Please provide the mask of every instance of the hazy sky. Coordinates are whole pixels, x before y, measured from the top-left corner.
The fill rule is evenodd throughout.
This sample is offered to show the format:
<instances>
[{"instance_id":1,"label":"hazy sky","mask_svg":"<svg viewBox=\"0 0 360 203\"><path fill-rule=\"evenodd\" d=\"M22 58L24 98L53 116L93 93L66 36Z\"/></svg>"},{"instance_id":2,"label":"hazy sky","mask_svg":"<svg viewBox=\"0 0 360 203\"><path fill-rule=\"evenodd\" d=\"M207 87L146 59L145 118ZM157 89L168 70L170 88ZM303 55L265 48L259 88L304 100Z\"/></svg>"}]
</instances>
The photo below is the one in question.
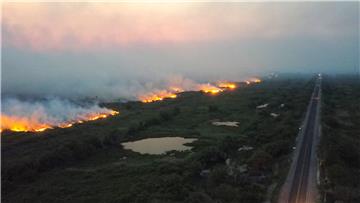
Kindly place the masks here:
<instances>
[{"instance_id":1,"label":"hazy sky","mask_svg":"<svg viewBox=\"0 0 360 203\"><path fill-rule=\"evenodd\" d=\"M301 72L349 72L359 68L359 2L347 3L340 2L324 3L172 3L168 4L152 3L3 3L2 16L2 93L72 96L128 97L134 96L134 92L154 88L158 81L181 77L199 81L224 79L237 80L253 75L274 71Z\"/></svg>"}]
</instances>

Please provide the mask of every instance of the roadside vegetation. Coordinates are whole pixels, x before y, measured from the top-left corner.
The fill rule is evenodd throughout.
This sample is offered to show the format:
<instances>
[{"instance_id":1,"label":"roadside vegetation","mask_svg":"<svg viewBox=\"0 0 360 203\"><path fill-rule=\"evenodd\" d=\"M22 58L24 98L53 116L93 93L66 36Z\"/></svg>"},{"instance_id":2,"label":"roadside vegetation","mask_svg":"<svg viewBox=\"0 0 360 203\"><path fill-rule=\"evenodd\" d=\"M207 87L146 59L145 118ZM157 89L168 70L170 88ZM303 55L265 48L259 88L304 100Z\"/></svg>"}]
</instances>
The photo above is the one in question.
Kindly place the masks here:
<instances>
[{"instance_id":1,"label":"roadside vegetation","mask_svg":"<svg viewBox=\"0 0 360 203\"><path fill-rule=\"evenodd\" d=\"M262 83L249 86L241 84L239 88L216 95L211 95L198 92L189 92L181 93L178 98L151 103L130 102L126 103L108 103L103 105L120 112L120 114L106 119L81 124L65 129L54 129L39 133L24 133L2 132L2 202L137 202L244 202L263 202L270 186L276 189L280 187L285 178L290 162L290 158L299 126L303 118L315 81L308 76L300 77L285 76L277 78L267 79ZM194 148L190 151L179 152L172 151L162 155L144 155L122 148L121 142L137 140L144 138L177 136L199 139L189 145ZM218 126L212 125L212 121L239 121L239 127ZM264 104L269 104L264 108L256 108ZM270 113L275 113L280 116L274 117Z\"/></svg>"},{"instance_id":2,"label":"roadside vegetation","mask_svg":"<svg viewBox=\"0 0 360 203\"><path fill-rule=\"evenodd\" d=\"M321 171L321 189L323 201L327 203L336 202L360 202L360 112L360 78L356 75L344 75L340 76L325 76L323 80L323 95L322 118L322 135L320 145Z\"/></svg>"}]
</instances>

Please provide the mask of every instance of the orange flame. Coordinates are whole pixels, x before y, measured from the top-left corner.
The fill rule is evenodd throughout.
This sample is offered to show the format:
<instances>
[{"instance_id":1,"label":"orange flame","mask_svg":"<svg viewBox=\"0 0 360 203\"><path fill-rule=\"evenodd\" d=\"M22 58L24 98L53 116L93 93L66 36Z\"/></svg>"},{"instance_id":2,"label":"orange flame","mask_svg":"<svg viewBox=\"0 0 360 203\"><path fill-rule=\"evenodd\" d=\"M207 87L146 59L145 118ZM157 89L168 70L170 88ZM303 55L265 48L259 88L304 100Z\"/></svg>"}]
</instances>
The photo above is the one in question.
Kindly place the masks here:
<instances>
[{"instance_id":1,"label":"orange flame","mask_svg":"<svg viewBox=\"0 0 360 203\"><path fill-rule=\"evenodd\" d=\"M205 93L216 94L223 91L223 90L219 88L208 83L206 84L202 84L198 86L199 90Z\"/></svg>"},{"instance_id":2,"label":"orange flame","mask_svg":"<svg viewBox=\"0 0 360 203\"><path fill-rule=\"evenodd\" d=\"M65 124L61 124L57 127L64 128L68 128L73 126L73 124L72 123L69 123Z\"/></svg>"},{"instance_id":3,"label":"orange flame","mask_svg":"<svg viewBox=\"0 0 360 203\"><path fill-rule=\"evenodd\" d=\"M139 97L142 102L147 103L148 103L156 101L162 101L163 99L170 98L176 98L177 96L176 94L167 90L162 90L154 92L144 95L143 95Z\"/></svg>"},{"instance_id":4,"label":"orange flame","mask_svg":"<svg viewBox=\"0 0 360 203\"><path fill-rule=\"evenodd\" d=\"M172 98L172 99L177 98L177 93L180 93L186 90L180 87L171 87L167 89L169 90L160 90L156 91L143 95L139 96L139 100L140 100L144 103L148 103L158 101L163 101L161 100ZM196 90L201 91L205 93L216 94L224 90L220 88L207 83L208 84L198 84L194 89L196 88ZM232 86L228 88L235 88Z\"/></svg>"},{"instance_id":5,"label":"orange flame","mask_svg":"<svg viewBox=\"0 0 360 203\"><path fill-rule=\"evenodd\" d=\"M219 89L220 88L227 89L235 89L237 87L235 83L225 82L221 82L219 83L218 84Z\"/></svg>"},{"instance_id":6,"label":"orange flame","mask_svg":"<svg viewBox=\"0 0 360 203\"><path fill-rule=\"evenodd\" d=\"M263 81L261 79L257 78L251 78L249 79L244 81L245 83L249 85L249 84L254 83L260 83Z\"/></svg>"},{"instance_id":7,"label":"orange flame","mask_svg":"<svg viewBox=\"0 0 360 203\"><path fill-rule=\"evenodd\" d=\"M261 79L257 78L254 78L250 79L251 82L256 83L261 83L262 82Z\"/></svg>"},{"instance_id":8,"label":"orange flame","mask_svg":"<svg viewBox=\"0 0 360 203\"><path fill-rule=\"evenodd\" d=\"M80 119L72 121L60 123L59 124L43 123L34 117L26 118L28 117L10 116L2 114L1 117L1 127L0 132L1 132L6 129L9 130L17 132L41 132L55 127L64 128L68 128L73 126L73 124L78 123L82 123L86 121L91 121L103 118L105 118L111 115L113 116L119 114L119 112L112 110L110 112L106 113L98 113L90 115L86 115Z\"/></svg>"},{"instance_id":9,"label":"orange flame","mask_svg":"<svg viewBox=\"0 0 360 203\"><path fill-rule=\"evenodd\" d=\"M209 83L201 84L195 84L189 88L173 87L175 86L165 89L167 90L159 90L143 95L139 96L139 100L143 102L143 103L147 103L164 100L166 98L177 98L177 94L186 90L195 90L211 94L217 94L225 90L233 89L237 88L237 87L236 83L235 83L223 81L217 83L217 87ZM255 83L260 83L261 81L260 79L256 78L251 78L251 79L244 81L248 84Z\"/></svg>"},{"instance_id":10,"label":"orange flame","mask_svg":"<svg viewBox=\"0 0 360 203\"><path fill-rule=\"evenodd\" d=\"M31 118L26 118L15 116L1 115L1 131L4 129L6 129L17 132L26 132L31 131L36 132L40 132L50 128L52 127L50 125L41 123L35 119Z\"/></svg>"},{"instance_id":11,"label":"orange flame","mask_svg":"<svg viewBox=\"0 0 360 203\"><path fill-rule=\"evenodd\" d=\"M100 113L92 114L87 116L86 120L94 121L95 120L106 118L110 116L110 115L113 116L119 114L119 112L113 110L108 113ZM78 120L80 121L76 121L76 123L81 123L84 121L82 120Z\"/></svg>"}]
</instances>

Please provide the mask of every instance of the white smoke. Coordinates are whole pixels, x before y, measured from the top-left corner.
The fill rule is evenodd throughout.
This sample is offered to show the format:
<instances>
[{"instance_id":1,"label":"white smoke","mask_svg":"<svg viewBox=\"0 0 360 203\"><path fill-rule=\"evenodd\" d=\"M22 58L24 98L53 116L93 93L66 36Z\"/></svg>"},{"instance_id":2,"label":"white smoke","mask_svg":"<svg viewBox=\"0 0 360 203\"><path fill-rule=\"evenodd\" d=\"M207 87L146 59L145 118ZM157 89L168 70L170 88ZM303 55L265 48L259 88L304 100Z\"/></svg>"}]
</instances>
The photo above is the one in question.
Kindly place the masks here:
<instances>
[{"instance_id":1,"label":"white smoke","mask_svg":"<svg viewBox=\"0 0 360 203\"><path fill-rule=\"evenodd\" d=\"M149 93L160 92L166 90L172 92L177 92L176 89L178 89L182 91L199 91L203 89L205 87L211 87L213 83L214 84L222 80L216 79L218 80L208 80L200 82L185 77L179 74L172 74L166 78L155 82L148 82L146 83L142 86L139 85L134 93L134 94L138 100L139 96L149 94ZM244 77L238 77L233 81L235 82L239 82L249 78L250 77L246 77L242 76Z\"/></svg>"},{"instance_id":2,"label":"white smoke","mask_svg":"<svg viewBox=\"0 0 360 203\"><path fill-rule=\"evenodd\" d=\"M113 111L107 108L101 107L97 104L83 104L81 105L68 100L57 98L48 98L40 100L20 100L16 98L3 98L2 103L2 109L1 115L2 119L1 126L2 129L7 129L11 128L11 123L15 120L20 122L28 128L32 130L34 125L40 126L41 125L51 126L51 127L64 125L65 124L70 124L75 122L89 120L89 116L106 115L110 115Z\"/></svg>"}]
</instances>

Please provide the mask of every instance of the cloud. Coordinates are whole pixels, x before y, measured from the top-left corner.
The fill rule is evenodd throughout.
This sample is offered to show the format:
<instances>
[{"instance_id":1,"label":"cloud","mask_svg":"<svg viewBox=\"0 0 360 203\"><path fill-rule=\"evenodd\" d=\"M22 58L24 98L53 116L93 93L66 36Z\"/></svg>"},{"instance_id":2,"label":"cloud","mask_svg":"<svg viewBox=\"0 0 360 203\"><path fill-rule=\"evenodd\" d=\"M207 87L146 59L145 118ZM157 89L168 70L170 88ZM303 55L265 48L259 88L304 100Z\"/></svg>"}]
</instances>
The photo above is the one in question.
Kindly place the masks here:
<instances>
[{"instance_id":1,"label":"cloud","mask_svg":"<svg viewBox=\"0 0 360 203\"><path fill-rule=\"evenodd\" d=\"M2 40L2 95L22 95L43 97L49 95L71 98L97 97L103 99L136 99L138 94L165 87L168 81L188 84L184 78L200 83L221 80L242 80L249 76L254 76L272 71L301 72L350 72L359 67L359 21L358 2L352 3L333 2L329 3L303 2L299 3L242 3L60 3L3 3Z\"/></svg>"},{"instance_id":2,"label":"cloud","mask_svg":"<svg viewBox=\"0 0 360 203\"><path fill-rule=\"evenodd\" d=\"M184 44L199 43L218 40L258 39L277 39L286 37L305 36L320 38L331 38L348 34L355 29L351 25L356 14L356 5L348 3L306 3L301 3L189 3L57 3L5 3L3 7L3 19L4 43L12 46L40 51L60 51L64 50L85 51L132 46L142 44L158 45L165 44Z\"/></svg>"}]
</instances>

